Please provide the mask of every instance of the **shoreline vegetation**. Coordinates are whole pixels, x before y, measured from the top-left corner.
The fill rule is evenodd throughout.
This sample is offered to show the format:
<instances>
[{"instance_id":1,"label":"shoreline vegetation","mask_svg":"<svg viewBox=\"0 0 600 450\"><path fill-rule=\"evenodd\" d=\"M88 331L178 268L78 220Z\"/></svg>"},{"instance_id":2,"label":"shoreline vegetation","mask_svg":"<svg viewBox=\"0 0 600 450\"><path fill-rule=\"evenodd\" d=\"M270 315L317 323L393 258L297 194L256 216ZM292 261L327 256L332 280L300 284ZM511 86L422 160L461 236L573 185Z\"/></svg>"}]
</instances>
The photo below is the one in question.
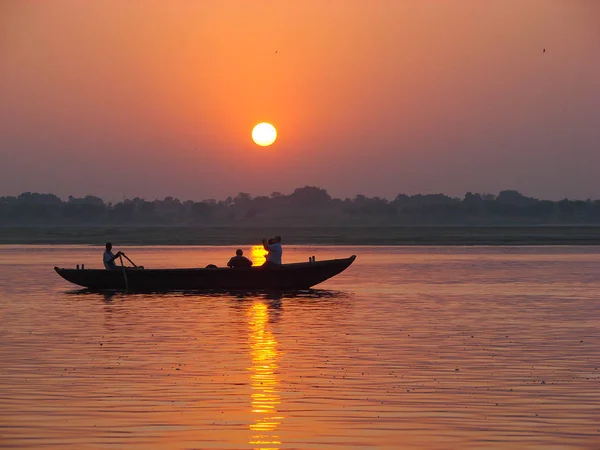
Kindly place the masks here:
<instances>
[{"instance_id":1,"label":"shoreline vegetation","mask_svg":"<svg viewBox=\"0 0 600 450\"><path fill-rule=\"evenodd\" d=\"M280 234L287 245L355 245L438 246L453 245L462 246L487 245L491 246L532 245L600 245L600 226L566 225L562 226L417 226L413 227L393 226L332 227L316 226L251 227L233 226L200 227L182 226L19 226L0 227L0 245L40 244L47 245L71 244L92 245L102 245L109 240L120 246L127 245L258 245L262 237Z\"/></svg>"},{"instance_id":2,"label":"shoreline vegetation","mask_svg":"<svg viewBox=\"0 0 600 450\"><path fill-rule=\"evenodd\" d=\"M184 201L171 197L149 201L140 198L128 199L113 204L95 196L73 197L63 200L56 195L26 192L14 197L0 197L0 244L78 244L103 245L107 240L119 245L241 245L258 244L263 237L282 235L286 244L347 245L600 245L600 200L542 200L525 196L515 190L505 190L496 195L467 192L462 199L440 194L397 195L393 200L377 197L370 198L359 194L352 198L332 198L325 189L306 185L289 194L273 193L268 196L254 197L244 192L223 200Z\"/></svg>"}]
</instances>

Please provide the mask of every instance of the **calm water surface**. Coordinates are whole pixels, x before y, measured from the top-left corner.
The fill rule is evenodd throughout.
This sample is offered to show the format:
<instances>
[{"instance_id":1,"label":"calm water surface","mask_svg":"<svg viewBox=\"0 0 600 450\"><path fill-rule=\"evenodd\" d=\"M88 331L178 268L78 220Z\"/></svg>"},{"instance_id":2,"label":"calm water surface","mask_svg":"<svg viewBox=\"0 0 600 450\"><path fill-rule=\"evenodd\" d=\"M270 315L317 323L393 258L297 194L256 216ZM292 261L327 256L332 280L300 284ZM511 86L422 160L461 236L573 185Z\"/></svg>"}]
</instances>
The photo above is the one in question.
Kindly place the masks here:
<instances>
[{"instance_id":1,"label":"calm water surface","mask_svg":"<svg viewBox=\"0 0 600 450\"><path fill-rule=\"evenodd\" d=\"M353 267L311 292L294 295L203 295L178 293L158 295L99 294L82 292L54 274L53 265L100 267L103 248L76 246L1 246L0 251L0 448L31 449L415 449L600 448L600 247L475 248L404 247L284 247L287 262L359 255ZM124 250L138 263L150 267L202 267L209 263L225 264L235 247L132 247Z\"/></svg>"}]
</instances>

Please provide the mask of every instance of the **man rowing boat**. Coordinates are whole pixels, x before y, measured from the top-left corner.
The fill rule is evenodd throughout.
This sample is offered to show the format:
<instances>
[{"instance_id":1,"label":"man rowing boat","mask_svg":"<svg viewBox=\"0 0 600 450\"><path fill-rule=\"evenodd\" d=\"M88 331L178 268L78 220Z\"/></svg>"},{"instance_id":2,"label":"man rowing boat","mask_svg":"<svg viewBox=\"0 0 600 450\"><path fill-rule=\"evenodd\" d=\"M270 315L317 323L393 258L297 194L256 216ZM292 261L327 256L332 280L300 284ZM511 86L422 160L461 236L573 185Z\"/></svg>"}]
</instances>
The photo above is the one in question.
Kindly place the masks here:
<instances>
[{"instance_id":1,"label":"man rowing boat","mask_svg":"<svg viewBox=\"0 0 600 450\"><path fill-rule=\"evenodd\" d=\"M118 268L114 261L118 258L124 254L120 250L115 254L112 253L112 242L106 242L105 249L103 257L103 261L104 265L107 270L113 270Z\"/></svg>"}]
</instances>

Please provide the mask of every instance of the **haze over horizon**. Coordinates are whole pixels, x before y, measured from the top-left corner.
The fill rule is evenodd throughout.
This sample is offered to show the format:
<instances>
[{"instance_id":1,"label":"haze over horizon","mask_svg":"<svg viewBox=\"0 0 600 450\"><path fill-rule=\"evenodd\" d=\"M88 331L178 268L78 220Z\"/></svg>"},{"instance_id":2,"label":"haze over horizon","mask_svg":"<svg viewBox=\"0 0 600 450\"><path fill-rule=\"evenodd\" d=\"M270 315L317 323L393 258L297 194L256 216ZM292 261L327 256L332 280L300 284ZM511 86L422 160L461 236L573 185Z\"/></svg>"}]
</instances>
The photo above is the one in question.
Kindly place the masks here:
<instances>
[{"instance_id":1,"label":"haze over horizon","mask_svg":"<svg viewBox=\"0 0 600 450\"><path fill-rule=\"evenodd\" d=\"M21 2L8 0L0 8L0 197L28 191L53 193L61 197L94 195L110 201L132 198L223 199L243 191L260 196L313 184L327 190L333 198L361 195L394 198L397 194L438 193L461 197L467 192L494 193L510 188L541 199L600 198L600 3L593 0L387 1L307 1L295 4L267 1L142 2L94 1ZM257 147L250 138L251 127L262 120L274 124L279 137L272 147Z\"/></svg>"}]
</instances>

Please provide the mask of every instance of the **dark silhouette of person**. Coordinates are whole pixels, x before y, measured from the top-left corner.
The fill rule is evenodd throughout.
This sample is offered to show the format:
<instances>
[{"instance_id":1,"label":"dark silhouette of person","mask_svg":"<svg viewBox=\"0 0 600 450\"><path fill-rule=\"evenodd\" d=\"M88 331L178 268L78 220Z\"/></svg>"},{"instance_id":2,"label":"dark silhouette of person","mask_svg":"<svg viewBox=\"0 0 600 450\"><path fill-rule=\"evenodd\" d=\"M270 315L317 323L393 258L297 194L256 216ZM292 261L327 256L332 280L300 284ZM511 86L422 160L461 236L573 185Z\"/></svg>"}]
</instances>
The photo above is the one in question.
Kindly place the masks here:
<instances>
[{"instance_id":1,"label":"dark silhouette of person","mask_svg":"<svg viewBox=\"0 0 600 450\"><path fill-rule=\"evenodd\" d=\"M106 242L105 249L103 257L103 262L106 269L112 270L118 268L114 261L123 254L120 250L115 254L112 253L112 246L111 242Z\"/></svg>"},{"instance_id":2,"label":"dark silhouette of person","mask_svg":"<svg viewBox=\"0 0 600 450\"><path fill-rule=\"evenodd\" d=\"M263 238L262 241L264 249L269 253L266 256L266 260L263 266L281 266L282 262L282 253L281 236L276 236L273 238L268 240Z\"/></svg>"},{"instance_id":3,"label":"dark silhouette of person","mask_svg":"<svg viewBox=\"0 0 600 450\"><path fill-rule=\"evenodd\" d=\"M227 264L228 267L232 268L236 268L249 267L253 264L251 260L244 256L243 257L243 252L241 249L237 249L236 252L236 256L232 257Z\"/></svg>"}]
</instances>

